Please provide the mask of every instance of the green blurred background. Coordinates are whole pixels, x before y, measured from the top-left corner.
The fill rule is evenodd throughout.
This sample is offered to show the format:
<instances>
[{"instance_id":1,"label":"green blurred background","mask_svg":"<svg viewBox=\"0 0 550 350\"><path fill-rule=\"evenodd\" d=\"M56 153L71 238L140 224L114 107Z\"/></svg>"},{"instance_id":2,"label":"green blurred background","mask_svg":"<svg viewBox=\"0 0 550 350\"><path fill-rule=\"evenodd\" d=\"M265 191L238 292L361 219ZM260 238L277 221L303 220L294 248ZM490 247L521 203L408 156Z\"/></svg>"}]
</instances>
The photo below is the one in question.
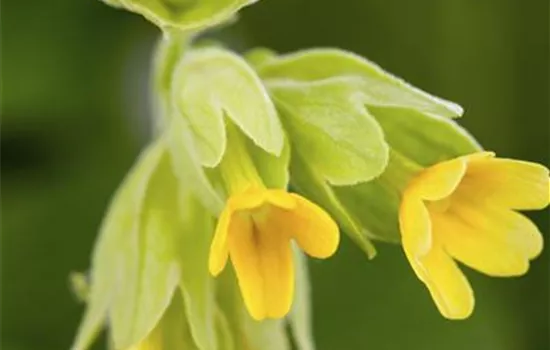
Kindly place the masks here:
<instances>
[{"instance_id":1,"label":"green blurred background","mask_svg":"<svg viewBox=\"0 0 550 350\"><path fill-rule=\"evenodd\" d=\"M139 16L112 9L98 1L55 0L34 2L3 0L2 5L2 117L1 142L2 212L2 301L2 350L68 349L83 309L70 292L68 273L87 269L96 232L109 198L149 136L147 89L151 49L160 31ZM462 122L487 148L507 157L513 157L549 164L549 1L475 0L378 1L374 0L264 0L242 12L240 23L215 34L239 51L259 44L283 52L314 46L334 46L355 51L427 91L462 104L467 112ZM456 323L441 318L422 284L415 278L398 246L379 245L379 256L369 263L358 248L346 241L334 259L311 263L312 273L315 332L319 350L406 349L538 350L549 349L549 249L533 263L529 275L512 279L492 279L467 270L476 292L477 307L472 318ZM532 214L548 238L548 211Z\"/></svg>"}]
</instances>

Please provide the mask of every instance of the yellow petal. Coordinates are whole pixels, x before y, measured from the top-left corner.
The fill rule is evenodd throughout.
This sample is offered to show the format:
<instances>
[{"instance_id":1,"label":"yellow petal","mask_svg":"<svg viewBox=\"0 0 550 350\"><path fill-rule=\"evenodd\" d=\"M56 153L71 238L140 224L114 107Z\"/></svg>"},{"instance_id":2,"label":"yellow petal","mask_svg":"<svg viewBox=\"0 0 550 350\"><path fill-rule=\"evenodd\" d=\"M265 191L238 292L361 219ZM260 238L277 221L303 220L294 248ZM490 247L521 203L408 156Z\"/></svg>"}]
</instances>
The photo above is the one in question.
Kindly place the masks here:
<instances>
[{"instance_id":1,"label":"yellow petal","mask_svg":"<svg viewBox=\"0 0 550 350\"><path fill-rule=\"evenodd\" d=\"M289 210L295 209L296 205L296 201L293 195L284 190L276 189L269 189L266 194L267 201L277 207Z\"/></svg>"},{"instance_id":2,"label":"yellow petal","mask_svg":"<svg viewBox=\"0 0 550 350\"><path fill-rule=\"evenodd\" d=\"M469 223L464 221L458 216L447 213L443 214L437 213L432 215L432 222L434 233L438 235L447 253L454 258L474 269L491 276L514 276L521 275L527 272L529 263L521 248L511 242L507 242L494 233L478 229Z\"/></svg>"},{"instance_id":3,"label":"yellow petal","mask_svg":"<svg viewBox=\"0 0 550 350\"><path fill-rule=\"evenodd\" d=\"M527 259L532 259L539 255L543 248L543 238L541 233L535 224L523 215L508 209L482 202L474 196L467 197L462 194L453 199L453 204L449 211L461 218L467 225L471 227L477 232L489 235L494 239L502 242L510 247L509 249L515 249Z\"/></svg>"},{"instance_id":4,"label":"yellow petal","mask_svg":"<svg viewBox=\"0 0 550 350\"><path fill-rule=\"evenodd\" d=\"M399 220L400 230L402 237L402 243L405 249L417 256L425 255L431 248L432 244L431 224L428 210L421 199L410 193L405 193L402 200L399 211Z\"/></svg>"},{"instance_id":5,"label":"yellow petal","mask_svg":"<svg viewBox=\"0 0 550 350\"><path fill-rule=\"evenodd\" d=\"M545 207L549 204L549 193L550 189L548 177L548 169L541 165L535 163L506 159L497 159L476 159L469 162L467 171L463 181L460 186L459 191L468 191L471 195L475 195L480 201L490 202L494 202L505 207L521 210L534 209L541 209Z\"/></svg>"},{"instance_id":6,"label":"yellow petal","mask_svg":"<svg viewBox=\"0 0 550 350\"><path fill-rule=\"evenodd\" d=\"M229 251L236 273L245 304L249 312L254 319L259 320L266 318L281 318L289 312L292 301L294 285L294 270L290 243L287 237L271 230L268 222L262 227L254 226L251 220L247 220L251 229L229 236Z\"/></svg>"},{"instance_id":7,"label":"yellow petal","mask_svg":"<svg viewBox=\"0 0 550 350\"><path fill-rule=\"evenodd\" d=\"M227 202L226 207L228 207L235 211L240 210L244 210L253 209L258 207L262 205L266 200L266 190L262 188L253 187L246 190L246 191L236 195L232 195Z\"/></svg>"},{"instance_id":8,"label":"yellow petal","mask_svg":"<svg viewBox=\"0 0 550 350\"><path fill-rule=\"evenodd\" d=\"M425 284L429 290L432 297L442 315L447 318L452 319L463 319L470 316L474 307L474 298L472 290L466 278L452 259L440 247L434 247L429 253L421 257L416 257L405 250L408 259L410 263L417 275Z\"/></svg>"},{"instance_id":9,"label":"yellow petal","mask_svg":"<svg viewBox=\"0 0 550 350\"><path fill-rule=\"evenodd\" d=\"M292 210L285 210L281 208L274 208L273 212L274 218L273 222L277 224L279 230L286 233L295 240L299 247L310 256L317 258L326 258L332 256L338 248L340 237L338 227L334 220L321 208L312 202L296 194L291 194L296 203L296 207Z\"/></svg>"},{"instance_id":10,"label":"yellow petal","mask_svg":"<svg viewBox=\"0 0 550 350\"><path fill-rule=\"evenodd\" d=\"M224 268L227 262L228 256L228 251L227 238L229 231L230 223L233 215L233 211L230 206L226 206L222 212L218 220L214 236L210 247L209 260L209 271L213 276L217 276Z\"/></svg>"},{"instance_id":11,"label":"yellow petal","mask_svg":"<svg viewBox=\"0 0 550 350\"><path fill-rule=\"evenodd\" d=\"M423 171L411 181L405 192L411 195L417 196L425 200L436 201L444 198L450 195L455 190L462 179L466 171L466 160L463 156L455 159L439 163Z\"/></svg>"}]
</instances>

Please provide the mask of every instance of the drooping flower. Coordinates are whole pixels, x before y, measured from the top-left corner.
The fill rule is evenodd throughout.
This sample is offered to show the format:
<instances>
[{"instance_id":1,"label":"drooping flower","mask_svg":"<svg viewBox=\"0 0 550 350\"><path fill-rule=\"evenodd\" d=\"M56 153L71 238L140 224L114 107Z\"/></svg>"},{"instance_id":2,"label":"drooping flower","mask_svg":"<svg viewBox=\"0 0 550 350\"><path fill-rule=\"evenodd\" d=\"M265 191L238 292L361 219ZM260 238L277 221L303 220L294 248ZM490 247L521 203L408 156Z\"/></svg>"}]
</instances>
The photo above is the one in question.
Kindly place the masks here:
<instances>
[{"instance_id":1,"label":"drooping flower","mask_svg":"<svg viewBox=\"0 0 550 350\"><path fill-rule=\"evenodd\" d=\"M281 318L288 313L292 304L294 288L294 270L291 247L291 239L309 255L318 258L327 258L334 254L339 244L339 232L336 224L327 213L315 204L296 194L277 189L268 189L261 187L251 187L246 190L230 197L219 219L210 252L209 269L212 275L216 276L223 270L229 257L233 263L246 307L253 318L257 320L268 318Z\"/></svg>"},{"instance_id":2,"label":"drooping flower","mask_svg":"<svg viewBox=\"0 0 550 350\"><path fill-rule=\"evenodd\" d=\"M474 296L469 283L457 265L456 260L474 269L491 276L516 276L525 274L529 267L529 261L539 255L543 247L542 235L534 224L516 210L542 209L549 204L549 190L548 169L540 165L522 161L495 158L493 153L481 152L442 162L424 170L409 183L403 194L399 212L399 219L403 248L409 261L417 276L427 287L441 313L449 319L464 319L472 313L474 305Z\"/></svg>"}]
</instances>

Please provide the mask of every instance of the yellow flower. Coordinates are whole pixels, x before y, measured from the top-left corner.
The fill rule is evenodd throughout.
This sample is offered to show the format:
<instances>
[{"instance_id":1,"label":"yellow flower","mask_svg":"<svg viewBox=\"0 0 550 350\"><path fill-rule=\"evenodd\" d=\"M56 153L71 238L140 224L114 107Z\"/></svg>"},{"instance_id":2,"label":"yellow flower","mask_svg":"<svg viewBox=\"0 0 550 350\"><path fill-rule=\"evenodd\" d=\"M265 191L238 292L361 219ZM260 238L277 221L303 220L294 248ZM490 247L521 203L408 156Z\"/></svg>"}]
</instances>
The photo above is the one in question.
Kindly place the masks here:
<instances>
[{"instance_id":1,"label":"yellow flower","mask_svg":"<svg viewBox=\"0 0 550 350\"><path fill-rule=\"evenodd\" d=\"M339 232L336 224L327 213L313 203L298 195L278 189L267 189L257 185L230 197L219 219L210 251L209 268L211 274L216 276L223 270L229 257L233 263L246 307L253 318L259 320L266 318L279 318L285 316L291 307L294 288L294 268L291 249L291 240L295 241L299 247L312 257L326 258L334 254L339 244Z\"/></svg>"},{"instance_id":2,"label":"yellow flower","mask_svg":"<svg viewBox=\"0 0 550 350\"><path fill-rule=\"evenodd\" d=\"M474 306L474 297L469 283L456 264L455 260L490 276L517 276L526 273L529 267L529 261L539 255L543 246L542 235L533 223L515 210L542 209L550 203L548 169L538 164L507 159L494 158L494 153L483 152L457 158L437 164L423 171L411 181L404 192L399 212L399 219L403 247L407 257L418 278L427 286L440 312L446 317L452 319L462 319L470 316Z\"/></svg>"}]
</instances>

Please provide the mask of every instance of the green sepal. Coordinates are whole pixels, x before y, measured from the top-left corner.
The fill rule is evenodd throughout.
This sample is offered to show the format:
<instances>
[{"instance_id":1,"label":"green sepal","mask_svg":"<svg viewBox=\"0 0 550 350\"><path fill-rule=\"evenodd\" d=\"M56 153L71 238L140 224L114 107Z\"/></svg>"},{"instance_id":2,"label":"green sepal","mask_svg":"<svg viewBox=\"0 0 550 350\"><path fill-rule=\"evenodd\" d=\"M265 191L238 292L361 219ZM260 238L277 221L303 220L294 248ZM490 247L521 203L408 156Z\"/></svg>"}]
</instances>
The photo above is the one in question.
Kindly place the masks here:
<instances>
[{"instance_id":1,"label":"green sepal","mask_svg":"<svg viewBox=\"0 0 550 350\"><path fill-rule=\"evenodd\" d=\"M388 150L382 130L376 121L368 112L363 104L360 91L356 89L354 81L347 78L335 78L315 82L273 81L267 84L280 113L283 122L290 138L292 147L307 160L312 169L333 185L348 185L370 180L381 174L387 164Z\"/></svg>"},{"instance_id":2,"label":"green sepal","mask_svg":"<svg viewBox=\"0 0 550 350\"><path fill-rule=\"evenodd\" d=\"M218 305L216 308L216 328L218 340L218 350L239 350L234 346L236 345L235 338L239 334L233 334L228 320L226 316Z\"/></svg>"},{"instance_id":3,"label":"green sepal","mask_svg":"<svg viewBox=\"0 0 550 350\"><path fill-rule=\"evenodd\" d=\"M268 188L279 188L286 189L289 182L290 146L286 139L282 151L279 156L272 155L253 144L252 140L248 139L246 141L246 147L263 182Z\"/></svg>"},{"instance_id":4,"label":"green sepal","mask_svg":"<svg viewBox=\"0 0 550 350\"><path fill-rule=\"evenodd\" d=\"M369 109L383 129L387 141L392 149L403 156L420 165L425 167L433 165L439 162L463 155L478 152L482 149L476 140L463 128L453 120L432 115L427 115L410 109L396 108L384 108L370 107Z\"/></svg>"},{"instance_id":5,"label":"green sepal","mask_svg":"<svg viewBox=\"0 0 550 350\"><path fill-rule=\"evenodd\" d=\"M272 80L289 80L305 82L311 82L338 77L354 78L357 89L363 93L362 99L366 105L410 108L426 113L449 117L461 116L463 112L462 108L456 104L431 95L409 84L385 71L374 63L353 53L337 49L325 49L320 48L301 51L273 58L258 67L258 71L267 84Z\"/></svg>"},{"instance_id":6,"label":"green sepal","mask_svg":"<svg viewBox=\"0 0 550 350\"><path fill-rule=\"evenodd\" d=\"M211 47L192 50L182 57L175 70L172 83L172 102L176 113L187 121L192 133L201 164L208 167L213 167L219 164L226 146L226 136L223 117L228 117L257 145L266 151L277 156L282 152L284 141L284 134L273 103L259 78L251 67L238 55L224 49Z\"/></svg>"},{"instance_id":7,"label":"green sepal","mask_svg":"<svg viewBox=\"0 0 550 350\"><path fill-rule=\"evenodd\" d=\"M183 297L188 323L197 347L202 350L218 350L218 343L216 329L217 322L214 279L210 275L208 269L208 259L211 240L215 228L213 217L203 208L187 186L183 187L180 193L181 204L180 208L183 225L175 242L181 270L180 290Z\"/></svg>"},{"instance_id":8,"label":"green sepal","mask_svg":"<svg viewBox=\"0 0 550 350\"><path fill-rule=\"evenodd\" d=\"M262 47L257 47L259 48L254 48L248 51L244 55L244 57L251 66L255 68L259 68L277 58L276 52L268 48Z\"/></svg>"},{"instance_id":9,"label":"green sepal","mask_svg":"<svg viewBox=\"0 0 550 350\"><path fill-rule=\"evenodd\" d=\"M123 8L127 10L141 15L162 29L170 30L175 29L186 32L202 30L228 21L232 19L240 9L257 1L258 0L148 0L102 0L111 6Z\"/></svg>"},{"instance_id":10,"label":"green sepal","mask_svg":"<svg viewBox=\"0 0 550 350\"><path fill-rule=\"evenodd\" d=\"M295 284L293 305L287 318L296 346L296 350L315 350L315 345L313 337L313 330L311 308L311 292L307 262L307 258L297 246L293 245L293 250L295 269Z\"/></svg>"},{"instance_id":11,"label":"green sepal","mask_svg":"<svg viewBox=\"0 0 550 350\"><path fill-rule=\"evenodd\" d=\"M146 194L149 182L163 154L164 149L162 143L157 143L148 147L140 156L136 164L130 171L115 194L104 218L94 250L92 258L89 295L87 308L71 349L80 350L89 348L92 342L103 325L106 319L108 311L113 302L117 284L118 273L124 268L130 243L136 240L127 238L136 235L138 220Z\"/></svg>"},{"instance_id":12,"label":"green sepal","mask_svg":"<svg viewBox=\"0 0 550 350\"><path fill-rule=\"evenodd\" d=\"M177 237L184 228L180 219L178 201L178 183L172 171L169 154L161 138L155 146L159 148L156 161L145 191L134 219L133 230L124 233L125 237L120 248L120 260L113 268L117 282L113 287L115 291L110 309L110 325L115 346L122 349L127 348L143 339L157 324L171 301L174 290L180 281L180 268L177 257L176 245Z\"/></svg>"},{"instance_id":13,"label":"green sepal","mask_svg":"<svg viewBox=\"0 0 550 350\"><path fill-rule=\"evenodd\" d=\"M398 212L401 196L399 190L386 180L387 173L395 171L392 157L384 174L380 177L372 181L351 186L333 187L335 195L346 210L356 220L355 222L361 232L370 239L393 243L399 243L400 237L398 219Z\"/></svg>"},{"instance_id":14,"label":"green sepal","mask_svg":"<svg viewBox=\"0 0 550 350\"><path fill-rule=\"evenodd\" d=\"M191 328L187 318L187 310L180 294L179 293L175 293L170 304L159 323L148 337L152 337L151 341L150 341L152 349L174 349L197 350L201 350L201 348L196 345L192 335Z\"/></svg>"},{"instance_id":15,"label":"green sepal","mask_svg":"<svg viewBox=\"0 0 550 350\"><path fill-rule=\"evenodd\" d=\"M334 188L327 183L322 176L309 167L309 163L304 160L300 155L293 153L291 159L291 184L292 188L325 209L336 221L342 230L366 253L368 258L373 258L376 254L376 249L368 237L367 232L365 232L355 218L350 214L348 210L342 203L334 191Z\"/></svg>"},{"instance_id":16,"label":"green sepal","mask_svg":"<svg viewBox=\"0 0 550 350\"><path fill-rule=\"evenodd\" d=\"M222 196L201 164L198 154L192 140L192 135L186 122L180 118L172 118L168 127L167 136L170 151L172 158L175 173L180 183L184 184L194 193L201 203L211 214L216 216L220 214L224 207L224 201Z\"/></svg>"}]
</instances>

